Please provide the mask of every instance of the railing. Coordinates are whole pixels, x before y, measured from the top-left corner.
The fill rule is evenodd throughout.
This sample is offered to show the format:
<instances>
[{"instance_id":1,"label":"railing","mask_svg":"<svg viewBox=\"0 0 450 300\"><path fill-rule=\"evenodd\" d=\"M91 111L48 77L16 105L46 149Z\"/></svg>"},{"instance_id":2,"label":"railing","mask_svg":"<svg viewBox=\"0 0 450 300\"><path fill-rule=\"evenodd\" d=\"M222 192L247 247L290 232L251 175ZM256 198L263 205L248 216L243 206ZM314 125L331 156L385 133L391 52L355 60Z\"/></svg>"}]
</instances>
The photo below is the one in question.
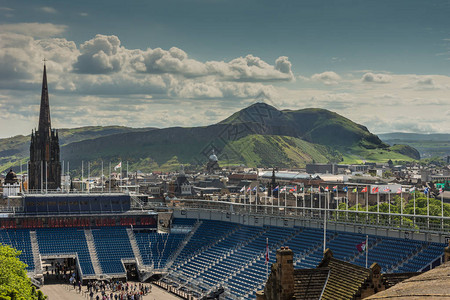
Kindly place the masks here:
<instances>
[{"instance_id":1,"label":"railing","mask_svg":"<svg viewBox=\"0 0 450 300\"><path fill-rule=\"evenodd\" d=\"M13 213L13 214L17 212L22 212L24 211L24 207L22 206L4 206L0 207L0 213Z\"/></svg>"},{"instance_id":2,"label":"railing","mask_svg":"<svg viewBox=\"0 0 450 300\"><path fill-rule=\"evenodd\" d=\"M375 227L404 229L409 231L441 233L450 233L450 217L445 216L409 214L390 213L362 210L357 211L348 209L326 208L321 208L313 207L274 205L238 203L227 201L221 201L197 199L177 199L177 201L168 203L168 208L175 208L183 210L212 210L227 212L251 214L257 216L282 216L286 218L291 218L300 217L303 219L317 220L322 221L325 219L329 222L368 225Z\"/></svg>"}]
</instances>

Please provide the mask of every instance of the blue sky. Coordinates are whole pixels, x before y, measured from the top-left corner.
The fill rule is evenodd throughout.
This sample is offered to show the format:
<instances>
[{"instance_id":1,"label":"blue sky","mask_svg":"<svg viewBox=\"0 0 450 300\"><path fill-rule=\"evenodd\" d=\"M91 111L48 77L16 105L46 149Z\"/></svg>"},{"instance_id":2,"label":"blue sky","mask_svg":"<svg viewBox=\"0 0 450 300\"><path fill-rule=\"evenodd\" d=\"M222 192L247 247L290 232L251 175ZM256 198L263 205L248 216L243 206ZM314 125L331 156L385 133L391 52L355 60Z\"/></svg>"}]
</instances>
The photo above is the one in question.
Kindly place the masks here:
<instances>
[{"instance_id":1,"label":"blue sky","mask_svg":"<svg viewBox=\"0 0 450 300\"><path fill-rule=\"evenodd\" d=\"M367 127L375 133L396 131L417 132L450 132L450 1L264 1L254 0L229 1L225 0L106 1L0 1L0 105L4 113L0 118L0 137L29 133L36 126L43 56L48 59L50 99L54 127L71 127L115 124L136 127L196 126L213 123L256 101L265 101L281 109L299 109L309 107L320 107L335 111ZM12 118L17 124L14 129L6 128Z\"/></svg>"}]
</instances>

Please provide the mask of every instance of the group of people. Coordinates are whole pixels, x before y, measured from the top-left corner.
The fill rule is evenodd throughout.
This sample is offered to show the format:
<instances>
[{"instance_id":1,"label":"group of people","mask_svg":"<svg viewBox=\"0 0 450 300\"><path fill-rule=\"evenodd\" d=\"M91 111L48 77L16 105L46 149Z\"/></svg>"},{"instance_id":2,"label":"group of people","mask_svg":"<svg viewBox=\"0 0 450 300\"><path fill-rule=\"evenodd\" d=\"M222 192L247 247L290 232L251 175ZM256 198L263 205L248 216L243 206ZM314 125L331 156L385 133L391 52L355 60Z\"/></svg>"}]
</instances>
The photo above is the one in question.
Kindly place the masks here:
<instances>
[{"instance_id":1,"label":"group of people","mask_svg":"<svg viewBox=\"0 0 450 300\"><path fill-rule=\"evenodd\" d=\"M87 285L87 291L91 300L142 300L144 295L151 293L151 285L149 284L137 283L131 284L127 282L124 283L120 281L112 282L113 283L102 281L90 281Z\"/></svg>"}]
</instances>

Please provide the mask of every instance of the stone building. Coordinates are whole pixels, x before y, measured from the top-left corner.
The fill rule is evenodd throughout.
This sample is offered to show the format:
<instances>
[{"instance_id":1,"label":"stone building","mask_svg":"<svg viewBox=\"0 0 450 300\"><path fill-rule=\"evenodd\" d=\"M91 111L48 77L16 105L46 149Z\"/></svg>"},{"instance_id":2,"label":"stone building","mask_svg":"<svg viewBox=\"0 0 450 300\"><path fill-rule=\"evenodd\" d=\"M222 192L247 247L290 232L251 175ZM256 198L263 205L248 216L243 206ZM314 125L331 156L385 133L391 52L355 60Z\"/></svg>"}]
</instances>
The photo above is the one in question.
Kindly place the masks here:
<instances>
[{"instance_id":1,"label":"stone building","mask_svg":"<svg viewBox=\"0 0 450 300\"><path fill-rule=\"evenodd\" d=\"M50 111L46 71L46 66L44 65L42 88L39 121L38 130L33 131L31 135L29 170L29 182L28 187L30 191L55 190L60 188L61 182L61 172L60 153L58 133L57 131L51 129Z\"/></svg>"},{"instance_id":2,"label":"stone building","mask_svg":"<svg viewBox=\"0 0 450 300\"><path fill-rule=\"evenodd\" d=\"M276 261L271 267L271 272L265 286L264 291L257 291L257 300L278 300L321 299L334 299L339 300L350 299L354 300L363 299L386 289L387 287L418 274L419 273L409 273L391 274L385 277L381 273L381 269L379 265L375 263L370 266L370 268L366 268L333 258L332 250L327 249L321 262L315 269L294 269L293 260L293 251L287 247L281 247L281 249L277 250Z\"/></svg>"},{"instance_id":3,"label":"stone building","mask_svg":"<svg viewBox=\"0 0 450 300\"><path fill-rule=\"evenodd\" d=\"M3 185L3 189L2 194L4 198L12 196L16 196L20 193L21 189L19 181L15 172L11 169L10 169L5 178Z\"/></svg>"},{"instance_id":4,"label":"stone building","mask_svg":"<svg viewBox=\"0 0 450 300\"><path fill-rule=\"evenodd\" d=\"M209 157L208 162L206 166L206 171L208 174L212 174L221 169L218 163L218 159L216 155L215 154L214 149Z\"/></svg>"}]
</instances>

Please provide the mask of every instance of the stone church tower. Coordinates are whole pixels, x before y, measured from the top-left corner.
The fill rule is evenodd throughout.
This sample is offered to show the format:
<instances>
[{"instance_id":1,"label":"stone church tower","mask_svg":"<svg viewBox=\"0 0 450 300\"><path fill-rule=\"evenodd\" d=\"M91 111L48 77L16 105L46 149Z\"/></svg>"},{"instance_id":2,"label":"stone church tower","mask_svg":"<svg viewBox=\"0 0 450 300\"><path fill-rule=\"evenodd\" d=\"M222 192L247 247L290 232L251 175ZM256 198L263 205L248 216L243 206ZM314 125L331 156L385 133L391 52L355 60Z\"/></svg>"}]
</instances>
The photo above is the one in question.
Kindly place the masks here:
<instances>
[{"instance_id":1,"label":"stone church tower","mask_svg":"<svg viewBox=\"0 0 450 300\"><path fill-rule=\"evenodd\" d=\"M31 136L29 170L29 191L37 190L42 191L47 189L50 190L55 190L60 188L61 182L61 175L60 152L58 135L57 131L51 129L50 109L47 83L46 68L45 63L44 65L41 100L40 107L40 112L38 130L33 132Z\"/></svg>"}]
</instances>

